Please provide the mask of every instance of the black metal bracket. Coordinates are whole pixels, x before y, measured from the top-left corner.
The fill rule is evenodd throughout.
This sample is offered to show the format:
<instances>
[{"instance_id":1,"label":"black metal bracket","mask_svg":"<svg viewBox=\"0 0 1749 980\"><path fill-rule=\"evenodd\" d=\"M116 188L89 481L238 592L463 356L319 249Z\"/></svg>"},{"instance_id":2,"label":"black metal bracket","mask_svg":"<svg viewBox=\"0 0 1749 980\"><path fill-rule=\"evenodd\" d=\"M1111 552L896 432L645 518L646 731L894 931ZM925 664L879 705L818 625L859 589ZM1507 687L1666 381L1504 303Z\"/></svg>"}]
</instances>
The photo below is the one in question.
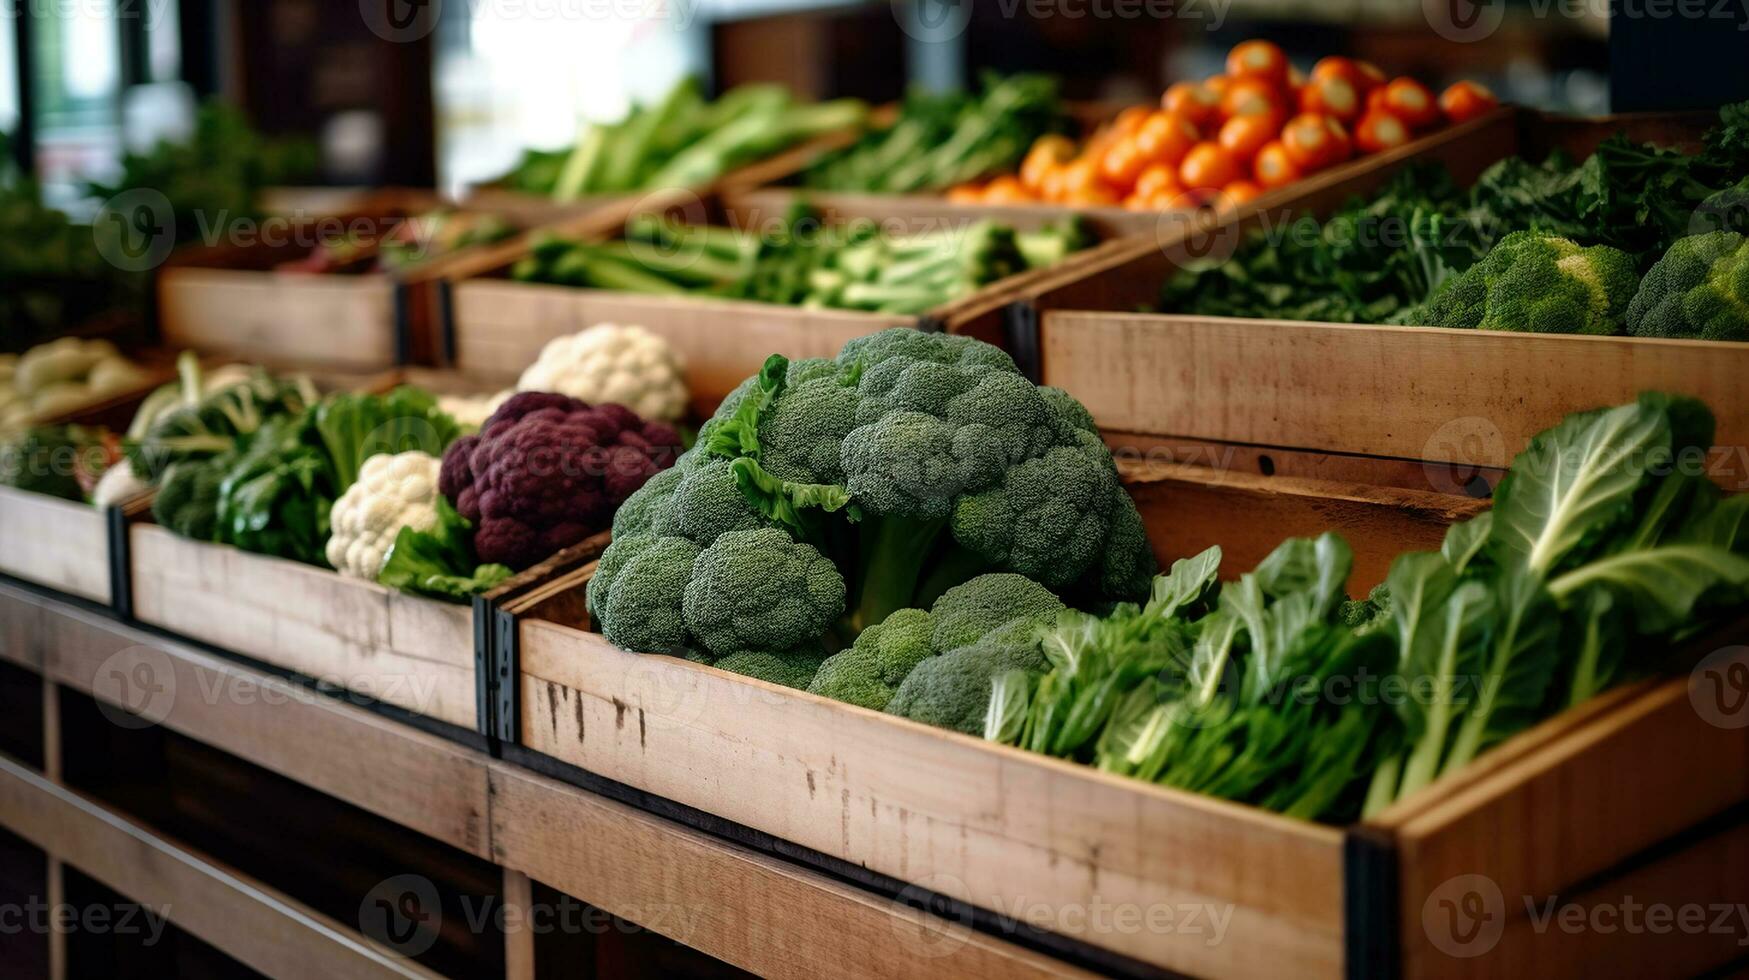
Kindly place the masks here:
<instances>
[{"instance_id":1,"label":"black metal bracket","mask_svg":"<svg viewBox=\"0 0 1749 980\"><path fill-rule=\"evenodd\" d=\"M110 605L117 618L124 622L131 622L134 617L133 597L131 586L131 564L130 541L127 520L122 508L115 506L104 507L106 527L109 581L111 601Z\"/></svg>"},{"instance_id":2,"label":"black metal bracket","mask_svg":"<svg viewBox=\"0 0 1749 980\"><path fill-rule=\"evenodd\" d=\"M1040 321L1038 309L1030 301L1020 300L1007 305L1003 313L1003 328L1007 348L1023 375L1036 384L1041 383L1042 369L1040 346Z\"/></svg>"},{"instance_id":3,"label":"black metal bracket","mask_svg":"<svg viewBox=\"0 0 1749 980\"><path fill-rule=\"evenodd\" d=\"M1348 829L1344 835L1343 878L1345 974L1350 980L1391 980L1401 975L1400 900L1399 861L1395 838L1390 832L1363 824Z\"/></svg>"},{"instance_id":4,"label":"black metal bracket","mask_svg":"<svg viewBox=\"0 0 1749 980\"><path fill-rule=\"evenodd\" d=\"M493 714L495 702L493 639L493 606L483 595L475 595L472 600L472 624L476 689L476 731L487 740L488 752L495 758L499 756L494 736Z\"/></svg>"},{"instance_id":5,"label":"black metal bracket","mask_svg":"<svg viewBox=\"0 0 1749 980\"><path fill-rule=\"evenodd\" d=\"M501 607L492 607L493 654L494 660L492 675L495 694L493 712L494 734L501 746L513 746L519 744L520 730L520 695L519 676L520 642L516 615Z\"/></svg>"},{"instance_id":6,"label":"black metal bracket","mask_svg":"<svg viewBox=\"0 0 1749 980\"><path fill-rule=\"evenodd\" d=\"M398 366L404 366L412 363L413 351L410 287L406 283L398 280L393 281L392 305L393 327L393 351L394 363Z\"/></svg>"}]
</instances>

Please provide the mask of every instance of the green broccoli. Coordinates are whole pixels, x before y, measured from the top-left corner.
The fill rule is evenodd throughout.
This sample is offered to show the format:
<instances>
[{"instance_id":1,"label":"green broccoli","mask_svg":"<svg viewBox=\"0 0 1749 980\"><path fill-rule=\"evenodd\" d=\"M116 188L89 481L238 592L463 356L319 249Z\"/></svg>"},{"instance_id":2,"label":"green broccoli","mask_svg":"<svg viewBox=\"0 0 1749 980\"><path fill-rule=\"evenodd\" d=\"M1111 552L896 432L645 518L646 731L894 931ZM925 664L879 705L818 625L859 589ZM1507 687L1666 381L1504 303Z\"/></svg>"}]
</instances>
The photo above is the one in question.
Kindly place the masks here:
<instances>
[{"instance_id":1,"label":"green broccoli","mask_svg":"<svg viewBox=\"0 0 1749 980\"><path fill-rule=\"evenodd\" d=\"M929 613L919 609L905 609L894 613L881 623L867 628L859 635L851 648L834 654L822 664L808 689L813 693L875 710L883 710L899 686L917 665L936 653L932 639L934 622Z\"/></svg>"},{"instance_id":2,"label":"green broccoli","mask_svg":"<svg viewBox=\"0 0 1749 980\"><path fill-rule=\"evenodd\" d=\"M845 608L845 583L837 568L812 545L797 541L775 527L725 533L693 560L691 580L685 585L683 607L686 625L707 650L720 657L744 651L791 649L819 639ZM659 576L664 586L672 584L672 574ZM650 606L640 606L638 612L652 614ZM657 544L678 540L664 537ZM622 587L636 587L629 580Z\"/></svg>"},{"instance_id":3,"label":"green broccoli","mask_svg":"<svg viewBox=\"0 0 1749 980\"><path fill-rule=\"evenodd\" d=\"M848 342L835 360L770 358L761 373L734 389L675 468L680 475L658 477L627 501L589 593L592 611L605 636L623 648L651 651L650 623L687 623L687 636L663 649L707 649L716 654L809 645L823 654L853 646L859 634L901 609L927 607L956 586L989 572L1014 572L1077 604L1094 605L1145 598L1156 566L1143 526L1087 411L1065 393L1030 384L1003 351L969 338L895 328ZM684 539L704 552L692 566L638 582L626 580L626 551L644 551L666 537ZM783 605L781 590L813 582L819 590ZM835 569L843 609L824 615L838 591L820 566ZM721 560L711 552L735 537L736 562ZM783 538L809 547L807 554L773 547ZM782 610L778 635L765 628L774 608ZM689 582L677 600L674 582Z\"/></svg>"},{"instance_id":4,"label":"green broccoli","mask_svg":"<svg viewBox=\"0 0 1749 980\"><path fill-rule=\"evenodd\" d=\"M804 690L808 689L822 665L822 657L819 652L808 650L793 650L780 652L746 651L729 655L715 661L714 666L719 669L763 680L776 685Z\"/></svg>"},{"instance_id":5,"label":"green broccoli","mask_svg":"<svg viewBox=\"0 0 1749 980\"><path fill-rule=\"evenodd\" d=\"M949 590L931 608L933 627L931 639L936 649L945 652L974 644L1000 626L1018 619L1040 624L1052 623L1066 607L1062 601L1041 585L1021 575L1005 573L985 575Z\"/></svg>"},{"instance_id":6,"label":"green broccoli","mask_svg":"<svg viewBox=\"0 0 1749 980\"><path fill-rule=\"evenodd\" d=\"M981 734L995 677L1012 670L1041 674L1051 666L1040 648L1041 623L1021 617L999 627L973 644L923 660L905 679L885 708L886 713L973 735Z\"/></svg>"},{"instance_id":7,"label":"green broccoli","mask_svg":"<svg viewBox=\"0 0 1749 980\"><path fill-rule=\"evenodd\" d=\"M1545 333L1615 334L1621 332L1622 320L1638 282L1631 256L1608 246L1582 247L1568 239L1533 231L1519 231L1504 236L1482 260L1464 273L1448 280L1423 305L1416 320L1430 326Z\"/></svg>"},{"instance_id":8,"label":"green broccoli","mask_svg":"<svg viewBox=\"0 0 1749 980\"><path fill-rule=\"evenodd\" d=\"M1346 601L1339 607L1336 618L1339 624L1361 633L1368 633L1381 627L1389 621L1391 605L1390 591L1386 583L1381 582L1373 588L1365 599Z\"/></svg>"},{"instance_id":9,"label":"green broccoli","mask_svg":"<svg viewBox=\"0 0 1749 980\"><path fill-rule=\"evenodd\" d=\"M1648 272L1627 309L1628 329L1634 336L1749 341L1749 238L1734 231L1717 231L1678 239Z\"/></svg>"},{"instance_id":10,"label":"green broccoli","mask_svg":"<svg viewBox=\"0 0 1749 980\"><path fill-rule=\"evenodd\" d=\"M643 533L614 538L616 546L603 555L587 588L587 602L598 616L613 616L624 642L643 652L684 654L690 647L691 636L681 609L692 568L702 549L684 537L655 538Z\"/></svg>"}]
</instances>

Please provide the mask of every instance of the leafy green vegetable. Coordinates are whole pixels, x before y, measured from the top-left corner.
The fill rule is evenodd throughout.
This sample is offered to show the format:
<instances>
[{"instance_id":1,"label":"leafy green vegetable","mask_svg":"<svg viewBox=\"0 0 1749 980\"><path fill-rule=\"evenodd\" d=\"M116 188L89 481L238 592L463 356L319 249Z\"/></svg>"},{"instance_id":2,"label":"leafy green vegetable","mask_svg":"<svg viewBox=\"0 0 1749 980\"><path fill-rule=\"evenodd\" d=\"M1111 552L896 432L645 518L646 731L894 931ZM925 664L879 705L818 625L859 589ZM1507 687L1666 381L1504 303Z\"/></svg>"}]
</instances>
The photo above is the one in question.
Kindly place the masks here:
<instances>
[{"instance_id":1,"label":"leafy green vegetable","mask_svg":"<svg viewBox=\"0 0 1749 980\"><path fill-rule=\"evenodd\" d=\"M428 597L464 603L474 595L491 590L514 574L507 566L496 564L479 564L472 546L472 526L440 495L436 500L437 523L430 531L422 531L409 527L402 527L387 554L377 580L382 585Z\"/></svg>"},{"instance_id":2,"label":"leafy green vegetable","mask_svg":"<svg viewBox=\"0 0 1749 980\"><path fill-rule=\"evenodd\" d=\"M107 454L99 431L75 425L34 426L14 441L0 445L0 485L73 501L86 500L82 476L89 482L95 480L107 464Z\"/></svg>"},{"instance_id":3,"label":"leafy green vegetable","mask_svg":"<svg viewBox=\"0 0 1749 980\"><path fill-rule=\"evenodd\" d=\"M295 417L283 416L268 421L258 430L232 466L227 469L219 489L216 516L216 540L253 552L325 567L325 547L329 534L329 512L337 495L333 465L320 451L304 443L311 424L310 413Z\"/></svg>"},{"instance_id":4,"label":"leafy green vegetable","mask_svg":"<svg viewBox=\"0 0 1749 980\"><path fill-rule=\"evenodd\" d=\"M315 407L311 432L314 437L311 444L320 448L332 463L336 497L356 482L360 467L368 457L379 454L418 451L441 458L447 446L463 433L453 418L441 409L433 393L404 384L386 394L342 393L328 396Z\"/></svg>"}]
</instances>

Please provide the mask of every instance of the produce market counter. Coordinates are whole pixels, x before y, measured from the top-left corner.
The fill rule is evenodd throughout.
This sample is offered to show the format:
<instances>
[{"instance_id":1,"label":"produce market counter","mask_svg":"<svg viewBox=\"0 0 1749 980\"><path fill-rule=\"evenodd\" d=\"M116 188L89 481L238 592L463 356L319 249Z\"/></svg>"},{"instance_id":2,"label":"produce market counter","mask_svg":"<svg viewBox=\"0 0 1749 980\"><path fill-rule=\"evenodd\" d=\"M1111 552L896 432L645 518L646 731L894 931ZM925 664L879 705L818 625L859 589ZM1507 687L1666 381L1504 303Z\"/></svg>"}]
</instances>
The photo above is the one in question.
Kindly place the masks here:
<instances>
[{"instance_id":1,"label":"produce market counter","mask_svg":"<svg viewBox=\"0 0 1749 980\"><path fill-rule=\"evenodd\" d=\"M120 623L99 608L8 582L0 582L0 666L36 673L50 702L58 692L93 698L115 724L156 725L505 870L505 902L537 881L629 922L646 924L723 963L767 976L909 975L938 970L965 976L1079 975L1077 968L931 913L915 896L884 897L815 871L549 778L164 634ZM55 773L78 766L71 734L49 717L42 733L44 765L0 755L0 824L53 859L150 908L164 908L170 921L238 962L270 974L290 968L321 976L433 976L401 935L367 936L369 893L358 892L359 921L347 923L313 910L273 886L200 853L200 840L177 841L65 784ZM502 956L505 976L533 976L532 931L509 929ZM348 860L339 852L298 855L307 864ZM445 906L439 911L465 927L463 909Z\"/></svg>"}]
</instances>

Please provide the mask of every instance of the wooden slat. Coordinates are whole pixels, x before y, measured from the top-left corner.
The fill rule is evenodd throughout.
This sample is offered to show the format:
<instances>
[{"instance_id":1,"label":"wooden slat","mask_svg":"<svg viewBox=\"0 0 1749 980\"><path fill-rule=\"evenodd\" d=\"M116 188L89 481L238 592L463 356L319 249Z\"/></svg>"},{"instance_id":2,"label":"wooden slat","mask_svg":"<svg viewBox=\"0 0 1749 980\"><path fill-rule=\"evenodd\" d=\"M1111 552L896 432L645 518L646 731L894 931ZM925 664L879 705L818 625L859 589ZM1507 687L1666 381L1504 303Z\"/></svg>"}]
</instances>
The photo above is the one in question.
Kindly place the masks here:
<instances>
[{"instance_id":1,"label":"wooden slat","mask_svg":"<svg viewBox=\"0 0 1749 980\"><path fill-rule=\"evenodd\" d=\"M0 660L41 673L43 658L42 619L44 606L41 600L33 594L4 583L0 583Z\"/></svg>"},{"instance_id":2,"label":"wooden slat","mask_svg":"<svg viewBox=\"0 0 1749 980\"><path fill-rule=\"evenodd\" d=\"M323 978L423 978L437 975L377 946L280 893L169 841L85 798L53 783L11 759L0 758L0 822L38 847L129 898L165 913L175 924L251 968L277 976Z\"/></svg>"},{"instance_id":3,"label":"wooden slat","mask_svg":"<svg viewBox=\"0 0 1749 980\"><path fill-rule=\"evenodd\" d=\"M1749 729L1709 724L1691 698L1690 686L1701 680L1685 678L1637 687L1600 711L1582 707L1576 721L1561 716L1521 738L1519 747L1497 759L1485 757L1449 785L1428 787L1425 800L1409 800L1377 821L1394 832L1400 848L1403 921L1412 928L1429 898L1453 877L1484 874L1505 897L1511 913L1522 914L1524 896L1542 897L1566 890L1641 851L1749 799ZM1409 975L1444 975L1451 971L1427 934L1405 927L1405 961Z\"/></svg>"},{"instance_id":4,"label":"wooden slat","mask_svg":"<svg viewBox=\"0 0 1749 980\"><path fill-rule=\"evenodd\" d=\"M1125 462L1119 465L1126 486L1135 500L1162 568L1218 544L1223 548L1222 574L1230 578L1251 569L1288 537L1315 537L1326 530L1340 533L1354 551L1354 567L1349 583L1350 594L1362 594L1383 580L1391 562L1405 551L1438 550L1449 525L1487 510L1488 501L1431 492L1281 476L1266 476L1173 463Z\"/></svg>"},{"instance_id":5,"label":"wooden slat","mask_svg":"<svg viewBox=\"0 0 1749 980\"><path fill-rule=\"evenodd\" d=\"M183 539L163 527L140 523L129 528L135 611L137 619L283 667L469 730L477 729L472 620L469 607L422 598L292 561L252 554L235 548Z\"/></svg>"},{"instance_id":6,"label":"wooden slat","mask_svg":"<svg viewBox=\"0 0 1749 980\"><path fill-rule=\"evenodd\" d=\"M1405 921L1406 936L1439 938L1446 948L1408 962L1403 975L1412 980L1487 976L1587 980L1594 977L1683 978L1707 975L1713 969L1742 959L1749 936L1749 824L1739 822L1641 867L1579 889L1542 893L1495 893L1480 882L1468 881L1449 887ZM1487 920L1486 931L1471 932L1472 923L1460 909L1454 931L1453 909L1473 887L1484 903L1475 907L1501 918Z\"/></svg>"},{"instance_id":7,"label":"wooden slat","mask_svg":"<svg viewBox=\"0 0 1749 980\"><path fill-rule=\"evenodd\" d=\"M92 506L7 487L0 488L0 571L102 604L110 601L107 527L103 511Z\"/></svg>"},{"instance_id":8,"label":"wooden slat","mask_svg":"<svg viewBox=\"0 0 1749 980\"><path fill-rule=\"evenodd\" d=\"M874 896L508 765L494 763L492 768L494 860L595 906L741 968L771 978L946 976L995 979L1087 975L964 926Z\"/></svg>"},{"instance_id":9,"label":"wooden slat","mask_svg":"<svg viewBox=\"0 0 1749 980\"><path fill-rule=\"evenodd\" d=\"M49 652L43 667L47 679L111 704L146 709L142 717L476 856L487 856L487 791L483 757L447 741L251 669L51 600L38 600L41 643ZM0 585L0 601L10 612L27 594ZM169 695L142 699L141 678L162 687Z\"/></svg>"},{"instance_id":10,"label":"wooden slat","mask_svg":"<svg viewBox=\"0 0 1749 980\"><path fill-rule=\"evenodd\" d=\"M1342 454L1103 429L1101 435L1121 465L1126 462L1166 462L1266 476L1284 476L1449 494L1461 488L1467 496L1472 487L1491 493L1505 471L1500 469L1372 456Z\"/></svg>"},{"instance_id":11,"label":"wooden slat","mask_svg":"<svg viewBox=\"0 0 1749 980\"><path fill-rule=\"evenodd\" d=\"M161 271L158 288L162 335L166 344L253 359L348 368L381 368L395 364L394 287L388 276L309 275L248 270L175 267Z\"/></svg>"},{"instance_id":12,"label":"wooden slat","mask_svg":"<svg viewBox=\"0 0 1749 980\"><path fill-rule=\"evenodd\" d=\"M912 325L913 318L846 311L813 310L739 301L643 296L624 293L490 279L469 279L454 284L454 310L458 368L484 373L517 374L535 361L546 342L600 323L637 324L669 340L684 360L695 409L707 415L731 389L758 371L770 354L781 353L794 358L835 356L845 341L890 327Z\"/></svg>"},{"instance_id":13,"label":"wooden slat","mask_svg":"<svg viewBox=\"0 0 1749 980\"><path fill-rule=\"evenodd\" d=\"M503 892L505 944L505 980L534 980L537 974L535 933L531 925L530 913L533 902L531 878L520 872L506 868L503 872Z\"/></svg>"},{"instance_id":14,"label":"wooden slat","mask_svg":"<svg viewBox=\"0 0 1749 980\"><path fill-rule=\"evenodd\" d=\"M667 657L626 653L597 635L526 619L521 626L523 744L567 763L998 913L1042 903L1055 930L1170 969L1199 974L1333 976L1341 972L1341 841L1334 830L1207 798L1167 790ZM1114 906L1144 910L1207 906L1230 916L1223 939L1154 929L1126 931L1075 916L1075 911Z\"/></svg>"},{"instance_id":15,"label":"wooden slat","mask_svg":"<svg viewBox=\"0 0 1749 980\"><path fill-rule=\"evenodd\" d=\"M1044 382L1065 388L1085 403L1102 427L1122 431L1503 468L1531 437L1578 410L1622 403L1649 389L1688 394L1705 400L1717 413L1719 446L1749 447L1749 403L1741 380L1749 375L1749 345L1696 341L1535 334L1120 313L1050 312L1043 317ZM1733 460L1739 477L1749 473L1749 458Z\"/></svg>"}]
</instances>

